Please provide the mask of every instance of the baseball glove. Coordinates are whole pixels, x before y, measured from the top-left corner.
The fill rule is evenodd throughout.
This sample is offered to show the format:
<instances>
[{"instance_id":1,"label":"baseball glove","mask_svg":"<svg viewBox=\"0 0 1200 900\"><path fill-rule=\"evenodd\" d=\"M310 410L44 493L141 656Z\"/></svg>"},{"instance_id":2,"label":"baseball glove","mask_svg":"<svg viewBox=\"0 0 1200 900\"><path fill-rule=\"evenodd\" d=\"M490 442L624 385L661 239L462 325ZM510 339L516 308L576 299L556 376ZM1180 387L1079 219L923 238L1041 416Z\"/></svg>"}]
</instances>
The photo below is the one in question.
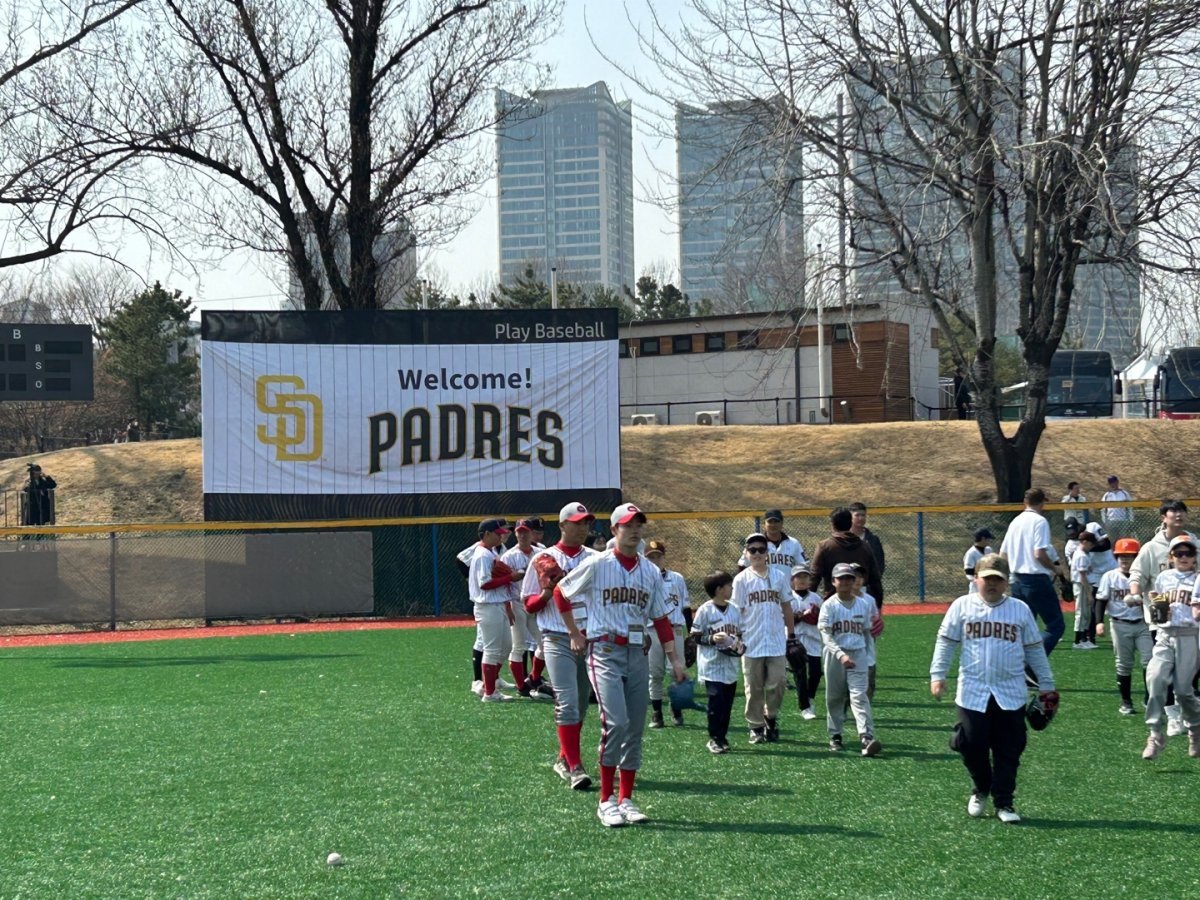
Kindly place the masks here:
<instances>
[{"instance_id":1,"label":"baseball glove","mask_svg":"<svg viewBox=\"0 0 1200 900\"><path fill-rule=\"evenodd\" d=\"M802 666L806 665L806 657L807 655L802 643L798 641L788 643L786 650L786 657L789 664L793 669L799 670Z\"/></svg>"},{"instance_id":2,"label":"baseball glove","mask_svg":"<svg viewBox=\"0 0 1200 900\"><path fill-rule=\"evenodd\" d=\"M878 638L882 633L885 627L883 617L878 614L873 616L870 628L870 632L873 638Z\"/></svg>"},{"instance_id":3,"label":"baseball glove","mask_svg":"<svg viewBox=\"0 0 1200 900\"><path fill-rule=\"evenodd\" d=\"M565 574L558 562L550 554L541 554L534 561L534 568L537 574L539 585L543 590L556 586Z\"/></svg>"},{"instance_id":4,"label":"baseball glove","mask_svg":"<svg viewBox=\"0 0 1200 900\"><path fill-rule=\"evenodd\" d=\"M1031 728L1036 731L1043 731L1054 718L1058 710L1060 697L1057 691L1049 691L1040 693L1030 701L1026 709L1026 718Z\"/></svg>"},{"instance_id":5,"label":"baseball glove","mask_svg":"<svg viewBox=\"0 0 1200 900\"><path fill-rule=\"evenodd\" d=\"M697 653L697 637L693 634L689 634L684 640L683 644L685 661L685 667L691 667L695 664Z\"/></svg>"},{"instance_id":6,"label":"baseball glove","mask_svg":"<svg viewBox=\"0 0 1200 900\"><path fill-rule=\"evenodd\" d=\"M814 625L818 624L819 618L819 606L812 606L799 616L800 621L810 625Z\"/></svg>"},{"instance_id":7,"label":"baseball glove","mask_svg":"<svg viewBox=\"0 0 1200 900\"><path fill-rule=\"evenodd\" d=\"M733 657L740 657L744 655L746 648L742 639L737 636L728 636L728 639L723 646L718 645L718 651L723 654Z\"/></svg>"},{"instance_id":8,"label":"baseball glove","mask_svg":"<svg viewBox=\"0 0 1200 900\"><path fill-rule=\"evenodd\" d=\"M495 560L492 567L491 580L502 578L513 574L513 569L501 560Z\"/></svg>"}]
</instances>

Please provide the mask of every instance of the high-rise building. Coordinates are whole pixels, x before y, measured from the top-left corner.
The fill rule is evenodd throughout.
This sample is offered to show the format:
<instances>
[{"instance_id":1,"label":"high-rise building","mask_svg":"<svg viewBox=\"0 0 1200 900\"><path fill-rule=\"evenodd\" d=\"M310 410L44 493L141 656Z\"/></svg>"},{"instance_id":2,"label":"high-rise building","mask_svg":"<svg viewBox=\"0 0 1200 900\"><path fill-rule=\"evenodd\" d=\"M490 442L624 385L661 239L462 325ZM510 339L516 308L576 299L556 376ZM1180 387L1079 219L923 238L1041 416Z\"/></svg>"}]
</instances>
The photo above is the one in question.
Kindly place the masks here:
<instances>
[{"instance_id":1,"label":"high-rise building","mask_svg":"<svg viewBox=\"0 0 1200 900\"><path fill-rule=\"evenodd\" d=\"M790 308L802 297L804 277L804 214L801 146L793 140L774 137L773 126L779 119L770 103L715 103L702 108L677 103L676 112L681 288L691 301L710 300L715 308L727 311Z\"/></svg>"},{"instance_id":2,"label":"high-rise building","mask_svg":"<svg viewBox=\"0 0 1200 900\"><path fill-rule=\"evenodd\" d=\"M615 102L603 81L587 87L539 91L524 97L497 90L498 133L497 140L499 195L499 270L502 283L509 284L530 268L539 279L549 281L552 266L560 280L589 287L602 286L618 291L635 284L634 263L632 108L630 101Z\"/></svg>"},{"instance_id":3,"label":"high-rise building","mask_svg":"<svg viewBox=\"0 0 1200 900\"><path fill-rule=\"evenodd\" d=\"M847 129L872 152L853 158L852 238L856 292L864 302L923 304L915 289L924 281L945 294L957 293L968 310L973 307L973 263L963 205L941 179L927 176L928 136L921 136L919 120L900 123L890 103L858 80L849 82L850 113ZM1120 368L1137 355L1141 315L1140 274L1135 264L1125 261L1137 240L1137 229L1105 228L1099 224L1086 246L1076 273L1072 308L1062 347L1109 351ZM1015 341L1020 319L1018 263L1008 244L1006 228L1019 236L1025 227L1026 208L1018 174L1008 167L998 166L995 176L1010 204L995 211L997 302L996 335ZM1107 215L1119 222L1135 209L1137 157L1133 152L1119 156L1106 183ZM996 135L1010 147L1019 143L1019 111L1010 98L1018 92L1000 92L994 107ZM953 107L953 98L945 78L932 63L912 81L922 87L928 108ZM1014 55L1006 70L1016 85L1022 67ZM896 238L896 219L904 226L905 246Z\"/></svg>"}]
</instances>

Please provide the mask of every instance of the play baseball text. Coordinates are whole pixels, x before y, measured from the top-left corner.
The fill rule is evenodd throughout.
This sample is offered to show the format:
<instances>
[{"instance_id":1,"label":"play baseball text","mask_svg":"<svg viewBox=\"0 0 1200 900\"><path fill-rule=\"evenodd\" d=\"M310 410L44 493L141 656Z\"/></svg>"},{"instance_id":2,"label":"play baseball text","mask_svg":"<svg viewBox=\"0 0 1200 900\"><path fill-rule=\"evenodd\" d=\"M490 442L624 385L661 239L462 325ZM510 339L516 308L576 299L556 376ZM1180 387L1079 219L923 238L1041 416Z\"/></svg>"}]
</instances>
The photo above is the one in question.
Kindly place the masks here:
<instances>
[{"instance_id":1,"label":"play baseball text","mask_svg":"<svg viewBox=\"0 0 1200 900\"><path fill-rule=\"evenodd\" d=\"M560 434L564 427L564 419L558 412L517 406L503 407L492 404L471 404L470 408L457 404L440 404L435 411L419 407L406 410L399 418L395 412L383 412L368 416L369 473L373 475L383 470L385 454L399 445L399 464L403 466L464 458L502 460L513 462L533 463L535 455L539 465L556 470L564 466L565 446Z\"/></svg>"},{"instance_id":2,"label":"play baseball text","mask_svg":"<svg viewBox=\"0 0 1200 900\"><path fill-rule=\"evenodd\" d=\"M602 340L607 339L605 323L592 324L553 325L542 323L538 323L531 326L522 326L503 323L495 325L495 336L497 340L513 342L539 341Z\"/></svg>"}]
</instances>

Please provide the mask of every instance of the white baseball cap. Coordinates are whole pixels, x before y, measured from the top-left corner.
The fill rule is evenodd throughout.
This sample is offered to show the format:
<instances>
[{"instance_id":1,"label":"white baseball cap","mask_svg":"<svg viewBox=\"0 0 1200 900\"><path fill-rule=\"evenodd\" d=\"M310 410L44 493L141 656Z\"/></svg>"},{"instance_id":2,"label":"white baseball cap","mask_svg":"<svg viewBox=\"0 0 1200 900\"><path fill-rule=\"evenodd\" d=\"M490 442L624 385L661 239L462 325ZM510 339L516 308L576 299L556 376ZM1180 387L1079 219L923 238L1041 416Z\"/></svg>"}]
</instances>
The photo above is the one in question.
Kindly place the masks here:
<instances>
[{"instance_id":1,"label":"white baseball cap","mask_svg":"<svg viewBox=\"0 0 1200 900\"><path fill-rule=\"evenodd\" d=\"M577 502L571 502L564 506L560 511L558 522L577 522L581 521L594 520L595 516L582 504Z\"/></svg>"},{"instance_id":2,"label":"white baseball cap","mask_svg":"<svg viewBox=\"0 0 1200 900\"><path fill-rule=\"evenodd\" d=\"M640 516L643 523L646 522L646 516L637 506L631 503L627 503L616 508L612 513L610 517L610 525L614 527L627 524Z\"/></svg>"}]
</instances>

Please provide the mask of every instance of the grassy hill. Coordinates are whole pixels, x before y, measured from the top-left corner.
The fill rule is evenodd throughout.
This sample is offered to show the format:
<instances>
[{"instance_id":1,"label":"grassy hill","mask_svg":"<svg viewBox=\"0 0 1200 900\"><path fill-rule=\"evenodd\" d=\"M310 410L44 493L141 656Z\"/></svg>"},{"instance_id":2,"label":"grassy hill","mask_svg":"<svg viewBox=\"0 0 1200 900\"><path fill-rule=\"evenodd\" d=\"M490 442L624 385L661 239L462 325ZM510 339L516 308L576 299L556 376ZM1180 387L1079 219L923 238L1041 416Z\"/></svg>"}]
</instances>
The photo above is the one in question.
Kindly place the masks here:
<instances>
[{"instance_id":1,"label":"grassy hill","mask_svg":"<svg viewBox=\"0 0 1200 900\"><path fill-rule=\"evenodd\" d=\"M759 510L766 507L825 508L859 498L871 506L987 503L994 495L990 470L973 421L849 426L718 427L639 427L623 429L622 473L626 497L656 511ZM5 491L8 524L17 524L17 495L25 476L25 462L35 458L58 482L59 524L202 521L201 445L197 439L85 447L0 462L0 490ZM1035 481L1057 500L1070 480L1080 481L1088 498L1099 499L1107 473L1117 473L1136 499L1151 499L1166 495L1196 496L1200 475L1200 458L1193 455L1200 423L1139 420L1050 422L1035 465Z\"/></svg>"}]
</instances>

